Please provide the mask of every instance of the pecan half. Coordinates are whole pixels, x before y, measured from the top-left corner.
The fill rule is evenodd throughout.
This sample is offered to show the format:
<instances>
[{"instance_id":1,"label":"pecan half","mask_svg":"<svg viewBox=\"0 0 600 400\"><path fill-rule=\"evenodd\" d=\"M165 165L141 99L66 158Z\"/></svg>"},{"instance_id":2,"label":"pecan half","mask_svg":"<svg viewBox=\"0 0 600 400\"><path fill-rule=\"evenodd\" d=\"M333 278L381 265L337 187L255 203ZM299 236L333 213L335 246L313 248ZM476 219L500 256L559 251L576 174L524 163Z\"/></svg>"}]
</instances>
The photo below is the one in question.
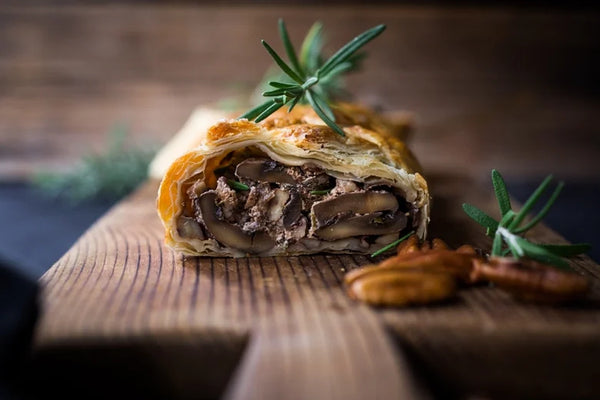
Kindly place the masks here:
<instances>
[{"instance_id":1,"label":"pecan half","mask_svg":"<svg viewBox=\"0 0 600 400\"><path fill-rule=\"evenodd\" d=\"M394 270L373 268L359 279L352 281L348 288L348 295L352 298L363 301L369 304L379 306L393 306L422 305L441 301L453 297L456 292L455 280L451 275L437 272L410 269Z\"/></svg>"},{"instance_id":2,"label":"pecan half","mask_svg":"<svg viewBox=\"0 0 600 400\"><path fill-rule=\"evenodd\" d=\"M422 252L421 245L417 236L413 234L405 240L400 243L397 248L397 252L398 256L402 256Z\"/></svg>"},{"instance_id":3,"label":"pecan half","mask_svg":"<svg viewBox=\"0 0 600 400\"><path fill-rule=\"evenodd\" d=\"M472 246L467 244L461 246L455 250L457 253L464 254L476 255L480 255L476 249Z\"/></svg>"},{"instance_id":4,"label":"pecan half","mask_svg":"<svg viewBox=\"0 0 600 400\"><path fill-rule=\"evenodd\" d=\"M378 265L379 268L402 269L409 268L448 273L465 283L472 283L471 276L473 265L472 260L480 256L472 246L464 245L455 251L450 249L448 245L441 239L435 238L430 242L426 241L420 242L416 235L412 235L403 242L399 244L397 251L397 256L385 260ZM359 269L348 273L348 279L354 279L361 274Z\"/></svg>"},{"instance_id":5,"label":"pecan half","mask_svg":"<svg viewBox=\"0 0 600 400\"><path fill-rule=\"evenodd\" d=\"M449 246L441 239L435 238L430 242L426 241L420 242L417 236L414 234L399 244L397 248L397 252L398 256L406 256L410 254L421 253L427 252L433 250L450 250Z\"/></svg>"},{"instance_id":6,"label":"pecan half","mask_svg":"<svg viewBox=\"0 0 600 400\"><path fill-rule=\"evenodd\" d=\"M421 253L414 253L409 256L399 256L388 259L379 264L380 268L398 269L409 268L448 273L461 281L465 283L473 283L471 276L473 265L473 260L477 257L476 255L460 253L452 250L428 250L427 252Z\"/></svg>"},{"instance_id":7,"label":"pecan half","mask_svg":"<svg viewBox=\"0 0 600 400\"><path fill-rule=\"evenodd\" d=\"M507 257L492 257L487 261L475 260L473 271L471 275L474 281L485 280L489 281L521 300L542 303L558 304L579 299L585 295L589 288L589 283L585 278L577 274L558 270L559 269L530 260L523 259L519 260Z\"/></svg>"}]
</instances>

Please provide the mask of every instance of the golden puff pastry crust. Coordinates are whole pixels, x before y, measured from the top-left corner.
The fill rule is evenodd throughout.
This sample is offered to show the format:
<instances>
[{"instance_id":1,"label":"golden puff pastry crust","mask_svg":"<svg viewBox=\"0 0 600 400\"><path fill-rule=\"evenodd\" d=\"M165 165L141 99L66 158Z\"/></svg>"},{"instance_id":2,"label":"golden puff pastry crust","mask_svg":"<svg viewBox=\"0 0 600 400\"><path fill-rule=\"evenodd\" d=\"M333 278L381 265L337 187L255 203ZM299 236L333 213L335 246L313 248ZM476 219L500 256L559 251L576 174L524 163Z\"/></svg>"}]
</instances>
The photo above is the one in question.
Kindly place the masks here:
<instances>
[{"instance_id":1,"label":"golden puff pastry crust","mask_svg":"<svg viewBox=\"0 0 600 400\"><path fill-rule=\"evenodd\" d=\"M350 252L369 253L390 242L402 232L415 229L419 237L425 237L429 218L429 195L426 181L422 175L419 163L399 135L396 127L367 109L349 104L342 104L335 109L336 119L347 135L341 136L324 124L308 106L297 106L291 113L277 112L259 124L246 120L222 120L203 132L198 132L200 145L174 161L168 169L160 185L157 202L158 213L165 228L165 240L170 247L185 254L201 256L290 255L329 252L343 253ZM308 165L314 170L323 171L341 187L348 187L347 181L355 192L370 191L370 182L383 182L404 202L403 209L410 208L412 221L400 231L365 237L331 237L316 230L314 216L306 218L303 236L284 240L273 238L273 245L256 252L249 246L238 248L232 242L228 244L218 240L219 235L212 235L200 214L197 199L204 192L214 192L219 185L219 174L227 166L247 159L271 159L279 166L300 171ZM198 235L182 232L181 219L192 221L194 231L198 231L194 221L199 221L200 228ZM245 225L244 233L257 240L256 226L249 228ZM303 184L298 181L299 186L281 185L282 190L300 191ZM337 187L325 199L330 199L338 192ZM382 212L377 212L376 222L380 223ZM389 210L382 213L386 218ZM383 197L381 190L377 196Z\"/></svg>"}]
</instances>

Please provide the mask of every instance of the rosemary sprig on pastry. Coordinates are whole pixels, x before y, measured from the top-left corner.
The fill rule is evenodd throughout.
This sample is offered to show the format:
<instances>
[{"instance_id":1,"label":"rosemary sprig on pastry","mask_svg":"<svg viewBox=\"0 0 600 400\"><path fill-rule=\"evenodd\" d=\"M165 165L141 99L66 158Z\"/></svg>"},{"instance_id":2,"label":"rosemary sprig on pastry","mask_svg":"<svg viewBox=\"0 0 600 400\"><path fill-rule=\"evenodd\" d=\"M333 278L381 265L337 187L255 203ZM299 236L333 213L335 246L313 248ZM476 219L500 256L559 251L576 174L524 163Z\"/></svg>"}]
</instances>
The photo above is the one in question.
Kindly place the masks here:
<instances>
[{"instance_id":1,"label":"rosemary sprig on pastry","mask_svg":"<svg viewBox=\"0 0 600 400\"><path fill-rule=\"evenodd\" d=\"M314 74L327 58L323 52L324 44L326 39L322 23L317 21L309 29L300 47L298 57L298 61L301 67L310 74ZM348 69L344 74L340 74L333 76L326 80L321 80L319 84L313 87L327 102L336 101L348 97L348 92L345 88L344 76L350 72L354 72L360 69L362 60L366 59L366 53L363 51L358 51L345 62L348 64ZM254 91L252 97L253 104L258 104L263 102L263 92L271 90L269 83L273 81L287 83L293 83L295 82L274 63L266 72L261 81ZM304 100L299 103L306 103Z\"/></svg>"},{"instance_id":2,"label":"rosemary sprig on pastry","mask_svg":"<svg viewBox=\"0 0 600 400\"><path fill-rule=\"evenodd\" d=\"M344 137L344 131L336 122L335 116L328 102L330 100L326 90L327 84L342 74L355 68L358 57L358 50L385 30L385 25L379 25L364 32L353 39L341 48L325 62L321 62L318 49L320 48L320 33L316 30L310 29L308 38L311 40L304 46L300 57L297 55L289 36L283 20L279 20L279 31L289 63L285 62L271 46L263 40L262 44L281 69L291 81L272 81L268 83L273 89L263 93L269 100L248 111L240 117L259 122L287 104L290 112L298 103L306 101L329 127Z\"/></svg>"}]
</instances>

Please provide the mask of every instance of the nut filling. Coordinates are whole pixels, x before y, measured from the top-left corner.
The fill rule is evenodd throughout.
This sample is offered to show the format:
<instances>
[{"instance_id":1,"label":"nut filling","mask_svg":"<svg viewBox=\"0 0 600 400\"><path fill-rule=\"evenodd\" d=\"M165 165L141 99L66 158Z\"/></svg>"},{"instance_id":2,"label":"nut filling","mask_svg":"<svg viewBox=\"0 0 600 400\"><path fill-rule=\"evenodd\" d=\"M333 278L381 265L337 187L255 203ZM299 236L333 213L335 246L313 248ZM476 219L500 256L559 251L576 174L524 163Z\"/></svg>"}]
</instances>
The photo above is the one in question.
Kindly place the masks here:
<instances>
[{"instance_id":1,"label":"nut filling","mask_svg":"<svg viewBox=\"0 0 600 400\"><path fill-rule=\"evenodd\" d=\"M218 185L212 190L206 190L203 182L199 181L188 189L193 215L180 215L179 233L182 237L195 238L206 235L224 245L249 253L264 253L276 246L287 247L303 239L333 241L356 237L370 244L383 235L398 234L411 229L418 224L418 209L407 203L397 189L383 181L375 185L330 176L323 169L310 164L289 167L267 158L249 158L237 164L215 170Z\"/></svg>"}]
</instances>

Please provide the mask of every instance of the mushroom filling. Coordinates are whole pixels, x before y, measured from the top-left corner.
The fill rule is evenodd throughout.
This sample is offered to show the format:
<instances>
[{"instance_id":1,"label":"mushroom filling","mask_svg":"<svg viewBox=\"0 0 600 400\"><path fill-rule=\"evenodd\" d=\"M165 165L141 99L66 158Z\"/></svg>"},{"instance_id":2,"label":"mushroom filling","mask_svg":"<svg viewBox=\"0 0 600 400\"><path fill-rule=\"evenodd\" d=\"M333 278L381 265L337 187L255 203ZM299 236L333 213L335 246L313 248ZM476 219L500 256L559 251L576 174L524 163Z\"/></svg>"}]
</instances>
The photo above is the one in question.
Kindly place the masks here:
<instances>
[{"instance_id":1,"label":"mushroom filling","mask_svg":"<svg viewBox=\"0 0 600 400\"><path fill-rule=\"evenodd\" d=\"M216 170L217 184L215 189L206 190L202 182L191 186L188 192L194 215L182 215L178 221L178 232L183 237L194 239L214 238L221 244L250 253L263 253L278 245L286 247L305 238L333 241L354 237L358 237L372 244L377 237L411 230L418 222L417 209L406 202L397 189L383 181L369 184L330 176L323 169L312 164L297 166L286 166L268 158L255 157Z\"/></svg>"}]
</instances>

